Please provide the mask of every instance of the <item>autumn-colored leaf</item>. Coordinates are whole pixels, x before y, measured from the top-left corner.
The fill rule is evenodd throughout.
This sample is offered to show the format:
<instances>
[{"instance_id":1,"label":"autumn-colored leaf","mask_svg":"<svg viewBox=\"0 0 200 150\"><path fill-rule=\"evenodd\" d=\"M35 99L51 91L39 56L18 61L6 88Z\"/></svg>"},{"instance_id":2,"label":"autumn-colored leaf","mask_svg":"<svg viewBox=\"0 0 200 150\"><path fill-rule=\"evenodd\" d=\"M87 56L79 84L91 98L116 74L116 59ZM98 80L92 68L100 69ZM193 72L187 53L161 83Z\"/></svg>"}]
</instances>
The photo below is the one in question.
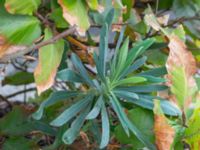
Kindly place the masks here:
<instances>
[{"instance_id":1,"label":"autumn-colored leaf","mask_svg":"<svg viewBox=\"0 0 200 150\"><path fill-rule=\"evenodd\" d=\"M184 106L188 106L188 105L191 101L191 96L195 89L196 88L195 81L193 78L194 73L195 75L196 69L196 63L194 58L191 52L187 50L187 48L183 41L180 40L177 36L173 35L169 36L169 45L170 52L167 61L166 65L168 73L169 85L173 94L176 96L176 100L180 107L183 108Z\"/></svg>"},{"instance_id":2,"label":"autumn-colored leaf","mask_svg":"<svg viewBox=\"0 0 200 150\"><path fill-rule=\"evenodd\" d=\"M38 65L35 70L34 74L35 80L37 86L38 94L39 94L51 87L54 83L54 79L57 71L57 69L61 61L62 56L64 48L64 41L62 40L60 40L53 44L50 44L39 49L39 61ZM44 40L48 40L49 39L53 36L51 31L49 30L51 29L46 28L45 31L45 36Z\"/></svg>"},{"instance_id":3,"label":"autumn-colored leaf","mask_svg":"<svg viewBox=\"0 0 200 150\"><path fill-rule=\"evenodd\" d=\"M2 36L0 36L0 58L10 55L12 55L14 53L18 52L18 51L26 49L28 47L21 45L11 45L7 43L6 39Z\"/></svg>"},{"instance_id":4,"label":"autumn-colored leaf","mask_svg":"<svg viewBox=\"0 0 200 150\"><path fill-rule=\"evenodd\" d=\"M61 6L63 10L63 16L64 18L71 26L76 25L77 25L77 31L78 31L80 35L85 35L86 30L88 29L90 25L88 16L87 11L86 5L84 1L76 0L71 1L67 0L58 0L58 2Z\"/></svg>"},{"instance_id":5,"label":"autumn-colored leaf","mask_svg":"<svg viewBox=\"0 0 200 150\"><path fill-rule=\"evenodd\" d=\"M154 102L154 129L156 141L156 145L158 150L170 150L170 146L172 145L174 138L175 134L175 130L169 124L168 120L164 115L160 106L160 101L156 100Z\"/></svg>"}]
</instances>

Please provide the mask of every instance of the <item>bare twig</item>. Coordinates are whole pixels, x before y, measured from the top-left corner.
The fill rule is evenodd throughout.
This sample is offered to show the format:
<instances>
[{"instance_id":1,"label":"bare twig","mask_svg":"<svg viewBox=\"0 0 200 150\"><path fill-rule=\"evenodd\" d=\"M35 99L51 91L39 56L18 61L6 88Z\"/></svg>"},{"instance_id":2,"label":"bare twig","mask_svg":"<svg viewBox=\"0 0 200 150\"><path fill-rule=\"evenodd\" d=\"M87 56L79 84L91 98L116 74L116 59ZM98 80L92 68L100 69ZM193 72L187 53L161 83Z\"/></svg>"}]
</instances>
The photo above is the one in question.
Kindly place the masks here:
<instances>
[{"instance_id":1,"label":"bare twig","mask_svg":"<svg viewBox=\"0 0 200 150\"><path fill-rule=\"evenodd\" d=\"M25 54L37 49L38 49L49 44L55 43L58 40L67 36L68 35L69 35L75 32L76 30L76 26L74 26L66 30L61 33L57 34L57 35L52 37L52 38L45 41L41 42L37 44L33 44L33 45L21 51L19 51L11 55L4 56L1 60L0 58L0 62L5 62L11 59L17 58L17 57L25 55Z\"/></svg>"},{"instance_id":2,"label":"bare twig","mask_svg":"<svg viewBox=\"0 0 200 150\"><path fill-rule=\"evenodd\" d=\"M10 98L16 96L20 94L22 94L26 92L35 91L37 89L35 88L30 88L28 89L22 90L9 95L5 96L5 98Z\"/></svg>"}]
</instances>

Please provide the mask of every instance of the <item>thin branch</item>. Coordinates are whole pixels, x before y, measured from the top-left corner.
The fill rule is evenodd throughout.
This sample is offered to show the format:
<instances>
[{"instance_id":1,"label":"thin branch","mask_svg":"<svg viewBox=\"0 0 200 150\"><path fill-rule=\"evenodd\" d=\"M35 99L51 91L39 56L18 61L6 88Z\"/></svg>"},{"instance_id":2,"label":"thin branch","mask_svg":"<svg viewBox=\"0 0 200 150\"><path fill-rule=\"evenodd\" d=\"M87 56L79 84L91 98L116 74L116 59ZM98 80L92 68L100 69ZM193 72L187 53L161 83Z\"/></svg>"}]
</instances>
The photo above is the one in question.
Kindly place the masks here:
<instances>
[{"instance_id":1,"label":"thin branch","mask_svg":"<svg viewBox=\"0 0 200 150\"><path fill-rule=\"evenodd\" d=\"M66 30L61 33L57 34L57 35L52 37L52 38L45 41L41 42L37 44L33 44L33 45L23 50L17 52L11 55L4 56L4 58L0 59L0 62L4 62L9 60L12 59L17 58L17 57L25 55L27 53L31 52L33 50L38 49L49 44L55 43L58 40L67 36L68 35L69 35L75 32L76 30L76 26L74 26Z\"/></svg>"},{"instance_id":2,"label":"thin branch","mask_svg":"<svg viewBox=\"0 0 200 150\"><path fill-rule=\"evenodd\" d=\"M15 93L5 96L5 98L10 98L16 96L20 94L22 94L26 92L35 91L37 89L35 88L31 88L27 89L15 92Z\"/></svg>"}]
</instances>

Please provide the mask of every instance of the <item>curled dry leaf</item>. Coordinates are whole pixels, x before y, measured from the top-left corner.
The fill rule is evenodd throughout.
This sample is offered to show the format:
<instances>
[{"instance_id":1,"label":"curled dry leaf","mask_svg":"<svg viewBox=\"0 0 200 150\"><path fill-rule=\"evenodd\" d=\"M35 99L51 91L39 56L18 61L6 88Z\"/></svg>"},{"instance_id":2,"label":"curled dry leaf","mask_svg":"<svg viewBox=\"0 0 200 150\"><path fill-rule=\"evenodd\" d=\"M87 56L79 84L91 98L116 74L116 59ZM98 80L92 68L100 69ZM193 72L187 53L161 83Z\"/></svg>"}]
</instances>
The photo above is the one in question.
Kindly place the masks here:
<instances>
[{"instance_id":1,"label":"curled dry leaf","mask_svg":"<svg viewBox=\"0 0 200 150\"><path fill-rule=\"evenodd\" d=\"M161 109L160 104L158 100L155 100L154 107L154 130L156 141L156 145L158 150L170 150L170 146L172 145L174 139L175 133L174 127L173 129L168 122L168 120L164 115Z\"/></svg>"},{"instance_id":2,"label":"curled dry leaf","mask_svg":"<svg viewBox=\"0 0 200 150\"><path fill-rule=\"evenodd\" d=\"M196 72L196 63L194 58L191 52L187 50L187 48L183 41L180 40L177 36L173 35L172 35L170 36L169 37L169 43L168 48L169 46L170 51L166 65L168 73L167 77L169 81L168 85L170 86L172 93L176 96L176 100L180 107L184 109L184 106L188 106L191 101L191 96L194 91L195 91L196 85L193 76Z\"/></svg>"}]
</instances>

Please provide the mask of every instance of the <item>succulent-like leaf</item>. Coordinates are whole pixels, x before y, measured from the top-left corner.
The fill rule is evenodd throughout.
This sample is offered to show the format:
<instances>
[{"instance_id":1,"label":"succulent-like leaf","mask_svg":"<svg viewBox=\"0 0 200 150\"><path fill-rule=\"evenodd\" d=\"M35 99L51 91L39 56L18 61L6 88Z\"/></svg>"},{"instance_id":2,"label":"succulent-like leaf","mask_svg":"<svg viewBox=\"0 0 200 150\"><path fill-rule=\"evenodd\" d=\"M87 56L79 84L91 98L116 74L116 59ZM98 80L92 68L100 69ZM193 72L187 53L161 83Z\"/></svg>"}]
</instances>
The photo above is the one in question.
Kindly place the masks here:
<instances>
[{"instance_id":1,"label":"succulent-like leaf","mask_svg":"<svg viewBox=\"0 0 200 150\"><path fill-rule=\"evenodd\" d=\"M60 101L66 100L72 97L78 96L82 93L81 92L73 91L56 91L58 92L53 92L49 97L49 98L41 103L39 109L33 114L33 118L37 120L41 119L41 118L43 114L44 108L54 104Z\"/></svg>"},{"instance_id":2,"label":"succulent-like leaf","mask_svg":"<svg viewBox=\"0 0 200 150\"><path fill-rule=\"evenodd\" d=\"M76 103L67 109L63 112L55 119L50 123L53 126L61 126L66 123L71 119L77 115L77 113L78 113L85 108L86 108L92 99L93 97L93 95L87 94L89 95L85 96L86 97L80 100Z\"/></svg>"}]
</instances>

